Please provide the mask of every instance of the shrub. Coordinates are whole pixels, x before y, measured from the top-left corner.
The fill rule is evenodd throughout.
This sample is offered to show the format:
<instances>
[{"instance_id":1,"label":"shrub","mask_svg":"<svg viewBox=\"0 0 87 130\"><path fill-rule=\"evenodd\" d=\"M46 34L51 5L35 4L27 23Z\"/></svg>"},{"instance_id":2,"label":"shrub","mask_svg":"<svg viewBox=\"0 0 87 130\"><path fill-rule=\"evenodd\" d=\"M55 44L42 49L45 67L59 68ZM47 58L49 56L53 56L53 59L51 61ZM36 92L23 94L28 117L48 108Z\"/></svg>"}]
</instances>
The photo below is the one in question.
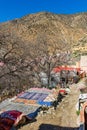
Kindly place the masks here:
<instances>
[{"instance_id":1,"label":"shrub","mask_svg":"<svg viewBox=\"0 0 87 130\"><path fill-rule=\"evenodd\" d=\"M80 111L81 110L78 110L77 109L76 113L79 117Z\"/></svg>"}]
</instances>

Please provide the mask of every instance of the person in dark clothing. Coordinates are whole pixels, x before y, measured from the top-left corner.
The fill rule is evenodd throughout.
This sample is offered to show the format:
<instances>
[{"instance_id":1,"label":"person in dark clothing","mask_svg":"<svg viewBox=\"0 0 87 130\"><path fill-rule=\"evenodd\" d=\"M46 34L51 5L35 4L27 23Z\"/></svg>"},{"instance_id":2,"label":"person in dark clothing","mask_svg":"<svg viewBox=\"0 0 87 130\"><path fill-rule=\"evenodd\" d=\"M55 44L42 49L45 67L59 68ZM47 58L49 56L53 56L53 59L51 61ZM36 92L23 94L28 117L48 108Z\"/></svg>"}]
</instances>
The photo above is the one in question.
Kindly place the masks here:
<instances>
[{"instance_id":1,"label":"person in dark clothing","mask_svg":"<svg viewBox=\"0 0 87 130\"><path fill-rule=\"evenodd\" d=\"M56 99L53 103L54 109L55 111L57 107L57 102Z\"/></svg>"},{"instance_id":2,"label":"person in dark clothing","mask_svg":"<svg viewBox=\"0 0 87 130\"><path fill-rule=\"evenodd\" d=\"M63 97L61 93L59 93L57 98L57 102L61 102Z\"/></svg>"}]
</instances>

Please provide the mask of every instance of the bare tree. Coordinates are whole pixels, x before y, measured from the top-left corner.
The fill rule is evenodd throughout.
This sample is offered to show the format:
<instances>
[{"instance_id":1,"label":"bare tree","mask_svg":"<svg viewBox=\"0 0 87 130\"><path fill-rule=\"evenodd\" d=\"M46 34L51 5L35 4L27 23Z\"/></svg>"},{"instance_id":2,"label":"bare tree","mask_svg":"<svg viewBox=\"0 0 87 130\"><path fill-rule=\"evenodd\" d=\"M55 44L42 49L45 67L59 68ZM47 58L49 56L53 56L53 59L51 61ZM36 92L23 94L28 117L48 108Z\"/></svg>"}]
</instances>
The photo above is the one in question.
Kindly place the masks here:
<instances>
[{"instance_id":1,"label":"bare tree","mask_svg":"<svg viewBox=\"0 0 87 130\"><path fill-rule=\"evenodd\" d=\"M39 34L36 40L36 42L28 43L27 42L25 43L18 37L14 35L16 34L12 34L9 40L9 36L5 35L0 35L0 85L1 85L0 87L3 91L3 88L8 89L10 90L8 91L18 90L16 91L21 91L24 89L28 89L28 87L37 86L41 87L42 85L41 76L41 72L43 72L46 74L47 78L47 86L50 87L52 78L52 71L54 67L65 64L69 61L70 55L69 57L69 53L67 53L67 49L66 49L64 48L64 44L60 43L56 43L58 42L54 40L54 44L50 43L50 39L48 39L44 33L43 34ZM22 86L27 86L27 88L25 87ZM65 47L67 48L67 46Z\"/></svg>"},{"instance_id":2,"label":"bare tree","mask_svg":"<svg viewBox=\"0 0 87 130\"><path fill-rule=\"evenodd\" d=\"M1 40L0 38L0 44L1 42L0 47L0 87L3 91L4 87L6 90L6 88L10 88L9 91L13 90L13 88L15 88L14 91L16 90L20 90L22 91L24 85L26 84L27 85L31 85L29 84L33 83L31 79L32 79L32 73L31 69L32 67L33 61L30 57L29 59L30 56L28 56L28 51L26 46L27 46L29 45L25 45L23 41L21 41L21 39L14 36L13 36L11 40L6 36L2 35L3 36L0 36ZM24 89L26 89L25 87Z\"/></svg>"},{"instance_id":3,"label":"bare tree","mask_svg":"<svg viewBox=\"0 0 87 130\"><path fill-rule=\"evenodd\" d=\"M29 49L34 50L30 52L32 52L31 54L33 58L34 56L34 64L35 64L33 69L32 69L37 78L40 82L41 84L41 80L40 73L42 72L46 74L47 76L47 86L50 87L51 83L51 75L53 74L51 74L54 67L58 66L63 65L65 64L65 66L70 59L70 56L67 49L67 45L65 48L64 45L61 44L61 45L56 42L54 42L54 45L50 44L49 38L48 40L46 36L47 35L42 34L38 34L40 35L37 38L37 42L32 44L31 48Z\"/></svg>"}]
</instances>

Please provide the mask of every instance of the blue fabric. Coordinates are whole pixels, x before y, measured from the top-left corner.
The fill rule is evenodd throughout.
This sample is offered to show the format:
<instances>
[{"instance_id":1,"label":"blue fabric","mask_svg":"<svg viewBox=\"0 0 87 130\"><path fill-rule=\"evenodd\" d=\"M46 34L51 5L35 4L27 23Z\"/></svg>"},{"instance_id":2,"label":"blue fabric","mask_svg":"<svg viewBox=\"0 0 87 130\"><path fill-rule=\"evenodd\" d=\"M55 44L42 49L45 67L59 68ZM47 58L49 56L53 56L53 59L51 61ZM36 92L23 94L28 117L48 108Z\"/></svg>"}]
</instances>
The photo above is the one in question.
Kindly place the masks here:
<instances>
[{"instance_id":1,"label":"blue fabric","mask_svg":"<svg viewBox=\"0 0 87 130\"><path fill-rule=\"evenodd\" d=\"M79 130L84 130L84 125L82 123L79 128Z\"/></svg>"},{"instance_id":2,"label":"blue fabric","mask_svg":"<svg viewBox=\"0 0 87 130\"><path fill-rule=\"evenodd\" d=\"M26 116L30 118L33 119L37 116L37 112L34 112L29 114Z\"/></svg>"},{"instance_id":3,"label":"blue fabric","mask_svg":"<svg viewBox=\"0 0 87 130\"><path fill-rule=\"evenodd\" d=\"M30 113L27 115L25 116L30 119L31 117L31 119L35 119L38 114L39 111L40 113L40 108L41 107L37 108L35 112L31 113Z\"/></svg>"},{"instance_id":4,"label":"blue fabric","mask_svg":"<svg viewBox=\"0 0 87 130\"><path fill-rule=\"evenodd\" d=\"M28 94L28 92L24 92L26 93L23 93L17 97L21 98L25 98Z\"/></svg>"},{"instance_id":5,"label":"blue fabric","mask_svg":"<svg viewBox=\"0 0 87 130\"><path fill-rule=\"evenodd\" d=\"M33 92L26 92L22 94L17 97L20 98L28 99L41 101L45 99L48 95L48 94L39 93Z\"/></svg>"},{"instance_id":6,"label":"blue fabric","mask_svg":"<svg viewBox=\"0 0 87 130\"><path fill-rule=\"evenodd\" d=\"M42 101L38 101L38 104L42 105L51 106L52 104L52 102L48 102Z\"/></svg>"}]
</instances>

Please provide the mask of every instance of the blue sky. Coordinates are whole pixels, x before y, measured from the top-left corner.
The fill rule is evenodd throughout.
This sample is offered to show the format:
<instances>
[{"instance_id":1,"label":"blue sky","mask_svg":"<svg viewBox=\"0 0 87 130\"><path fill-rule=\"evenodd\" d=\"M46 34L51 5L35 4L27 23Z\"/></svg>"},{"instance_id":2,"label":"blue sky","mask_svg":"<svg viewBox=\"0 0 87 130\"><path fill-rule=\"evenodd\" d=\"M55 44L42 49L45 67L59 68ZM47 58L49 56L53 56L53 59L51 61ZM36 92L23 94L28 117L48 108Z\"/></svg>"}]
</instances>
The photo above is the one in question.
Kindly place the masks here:
<instances>
[{"instance_id":1,"label":"blue sky","mask_svg":"<svg viewBox=\"0 0 87 130\"><path fill-rule=\"evenodd\" d=\"M19 18L23 16L28 14L35 13L43 11L46 11L59 14L70 14L82 12L87 12L87 0L0 0L0 22L3 22L17 18Z\"/></svg>"}]
</instances>

